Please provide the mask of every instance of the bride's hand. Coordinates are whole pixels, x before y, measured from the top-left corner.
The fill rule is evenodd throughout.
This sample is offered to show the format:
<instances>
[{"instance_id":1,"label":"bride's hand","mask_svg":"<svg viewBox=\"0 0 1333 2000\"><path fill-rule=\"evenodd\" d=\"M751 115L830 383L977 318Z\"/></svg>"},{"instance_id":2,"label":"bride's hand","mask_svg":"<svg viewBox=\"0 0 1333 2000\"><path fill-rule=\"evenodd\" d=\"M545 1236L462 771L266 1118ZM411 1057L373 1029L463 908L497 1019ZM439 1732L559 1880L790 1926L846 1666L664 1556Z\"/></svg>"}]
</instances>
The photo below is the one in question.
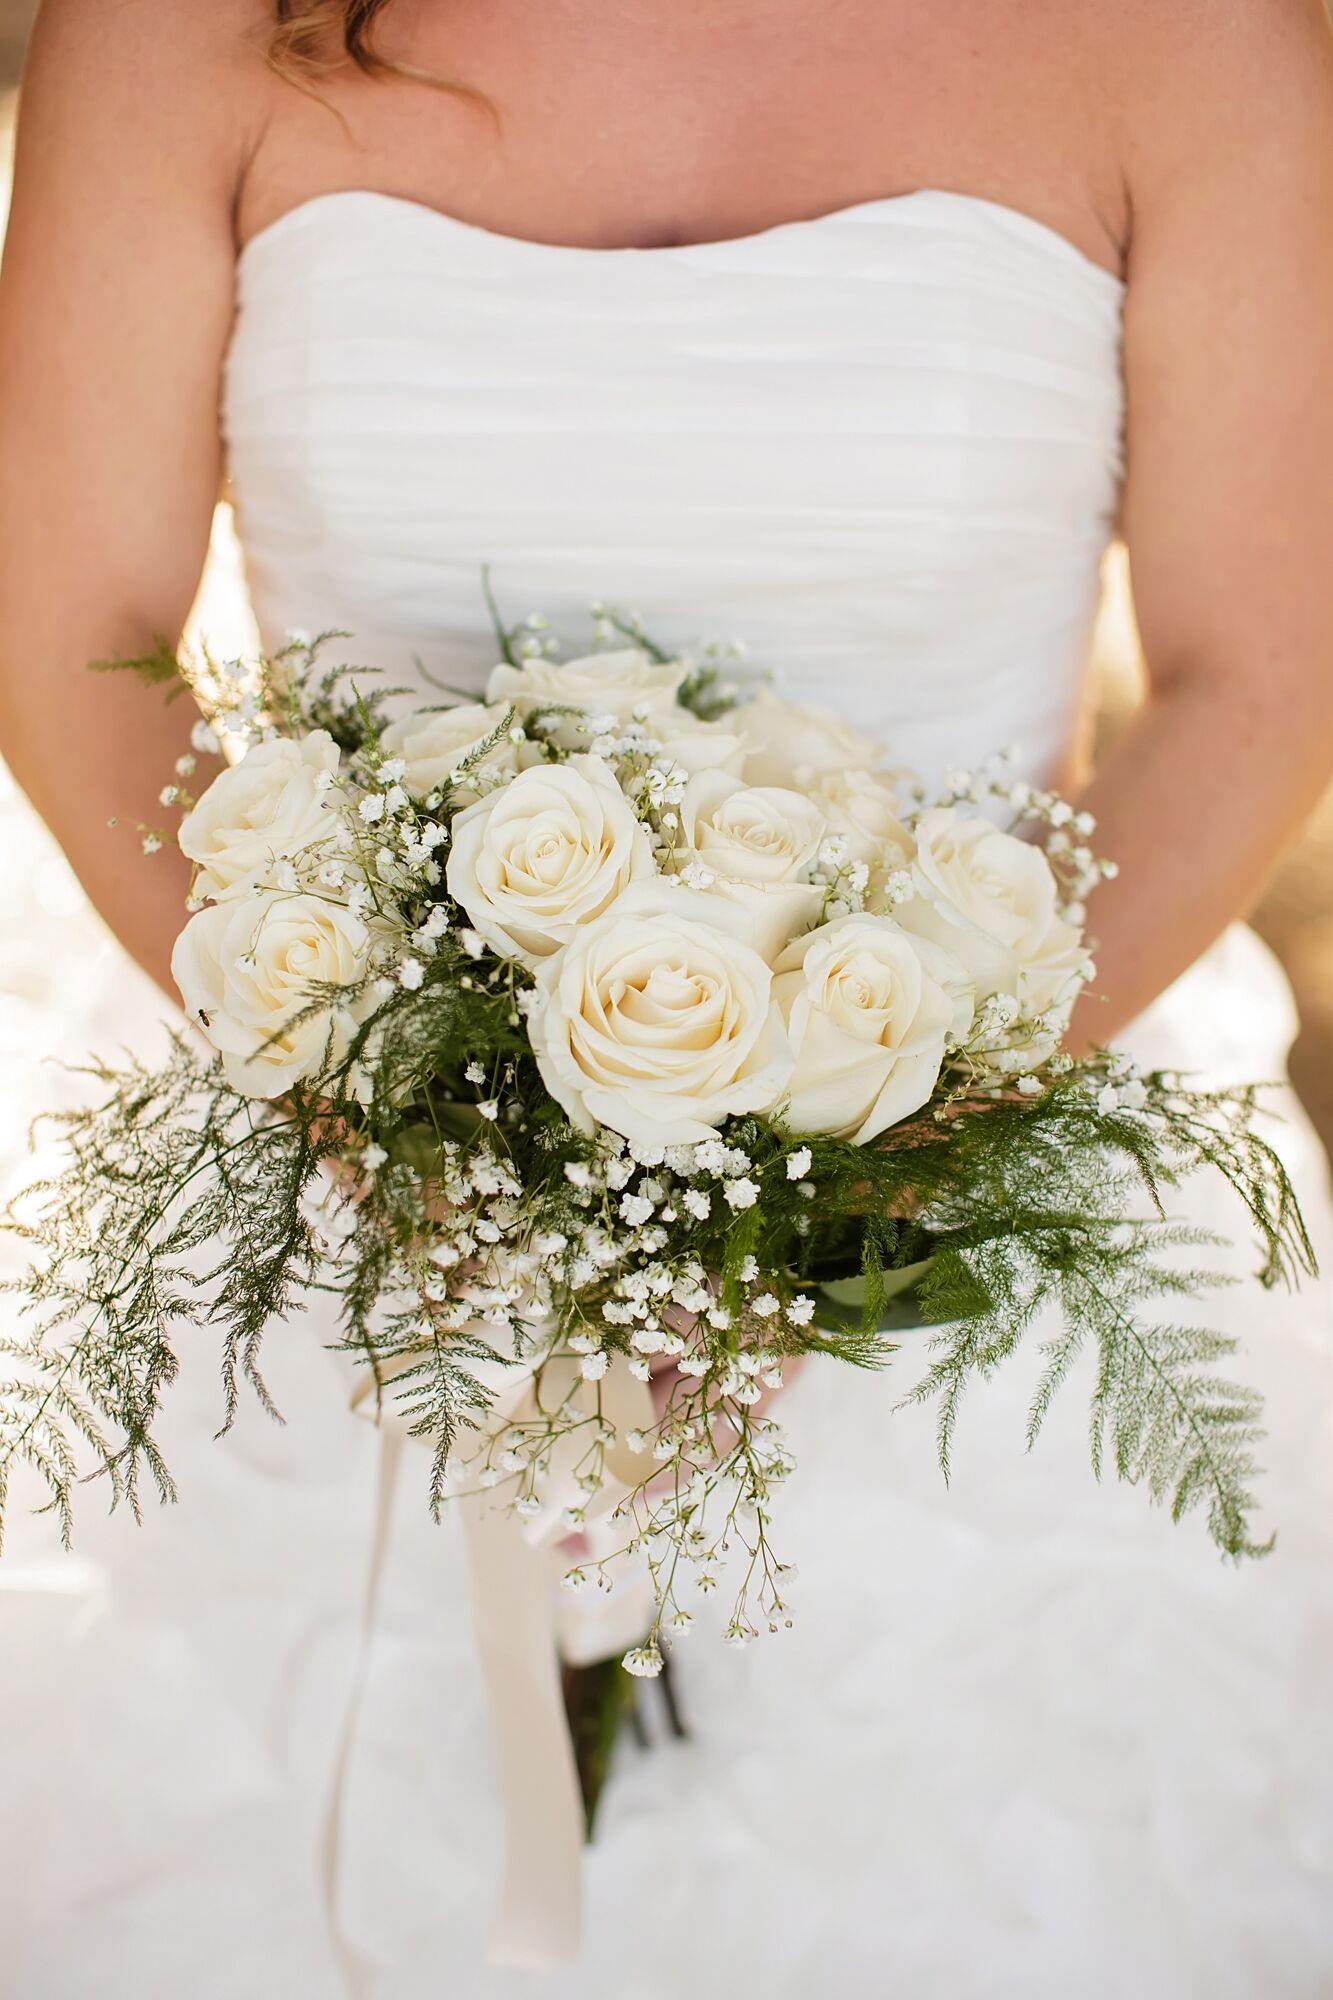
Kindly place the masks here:
<instances>
[{"instance_id":1,"label":"bride's hand","mask_svg":"<svg viewBox=\"0 0 1333 2000\"><path fill-rule=\"evenodd\" d=\"M659 1424L666 1418L675 1386L681 1379L676 1358L660 1355L652 1359L649 1385L655 1416ZM784 1355L781 1363L782 1381L778 1386L762 1388L758 1400L748 1407L751 1415L760 1416L791 1384L808 1359L805 1355ZM656 1481L650 1491L658 1490Z\"/></svg>"},{"instance_id":2,"label":"bride's hand","mask_svg":"<svg viewBox=\"0 0 1333 2000\"><path fill-rule=\"evenodd\" d=\"M656 1424L661 1425L667 1417L677 1385L684 1380L678 1368L676 1356L656 1355L650 1363L649 1389ZM758 1400L747 1408L751 1417L761 1416L783 1394L804 1366L808 1357L801 1355L787 1355L782 1358L782 1383L774 1387L762 1387ZM666 1466L641 1488L644 1499L653 1500L673 1490L677 1475L672 1467ZM590 1544L583 1533L575 1533L561 1539L559 1548L575 1559L588 1553ZM713 1420L715 1442L721 1444L733 1428L724 1417ZM696 1323L692 1315L681 1314L677 1330L688 1336Z\"/></svg>"}]
</instances>

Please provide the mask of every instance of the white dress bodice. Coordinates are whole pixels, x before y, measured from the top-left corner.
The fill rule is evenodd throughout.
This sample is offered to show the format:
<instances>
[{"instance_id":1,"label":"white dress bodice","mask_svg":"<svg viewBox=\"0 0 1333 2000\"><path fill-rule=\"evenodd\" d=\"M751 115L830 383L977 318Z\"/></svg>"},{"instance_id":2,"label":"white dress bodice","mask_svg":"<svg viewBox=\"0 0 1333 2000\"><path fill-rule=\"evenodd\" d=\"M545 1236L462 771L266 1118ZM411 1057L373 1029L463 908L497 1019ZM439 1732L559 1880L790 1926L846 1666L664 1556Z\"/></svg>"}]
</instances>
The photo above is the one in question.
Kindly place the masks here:
<instances>
[{"instance_id":1,"label":"white dress bodice","mask_svg":"<svg viewBox=\"0 0 1333 2000\"><path fill-rule=\"evenodd\" d=\"M644 250L593 250L534 243L466 225L420 204L370 193L335 193L306 202L260 233L242 253L222 415L252 598L266 641L292 628L346 630L350 655L405 680L417 659L437 681L476 692L496 654L480 578L486 564L507 620L540 608L577 639L595 597L635 610L652 636L671 644L740 637L793 695L838 704L886 741L895 760L929 772L1016 743L1029 769L1047 767L1068 743L1122 466L1121 282L1044 224L980 198L923 190L720 242Z\"/></svg>"}]
</instances>

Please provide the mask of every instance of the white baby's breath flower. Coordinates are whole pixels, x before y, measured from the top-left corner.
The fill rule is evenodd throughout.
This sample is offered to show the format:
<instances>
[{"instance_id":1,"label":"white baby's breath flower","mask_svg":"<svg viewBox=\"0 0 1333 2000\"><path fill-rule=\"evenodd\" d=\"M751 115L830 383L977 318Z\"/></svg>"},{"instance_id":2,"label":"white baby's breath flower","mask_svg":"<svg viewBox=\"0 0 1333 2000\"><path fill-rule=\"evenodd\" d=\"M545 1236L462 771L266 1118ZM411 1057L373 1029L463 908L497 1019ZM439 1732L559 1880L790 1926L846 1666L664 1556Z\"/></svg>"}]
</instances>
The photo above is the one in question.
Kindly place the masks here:
<instances>
[{"instance_id":1,"label":"white baby's breath flower","mask_svg":"<svg viewBox=\"0 0 1333 2000\"><path fill-rule=\"evenodd\" d=\"M406 957L400 962L397 975L399 984L404 990L415 991L421 988L424 978L424 969L420 961L411 957Z\"/></svg>"},{"instance_id":2,"label":"white baby's breath flower","mask_svg":"<svg viewBox=\"0 0 1333 2000\"><path fill-rule=\"evenodd\" d=\"M622 1665L627 1672L636 1677L653 1678L661 1674L664 1662L661 1652L655 1644L645 1644L632 1649L623 1656Z\"/></svg>"},{"instance_id":3,"label":"white baby's breath flower","mask_svg":"<svg viewBox=\"0 0 1333 2000\"><path fill-rule=\"evenodd\" d=\"M786 1166L788 1181L800 1181L807 1175L812 1162L812 1153L809 1147L804 1146L795 1150L787 1157Z\"/></svg>"},{"instance_id":4,"label":"white baby's breath flower","mask_svg":"<svg viewBox=\"0 0 1333 2000\"><path fill-rule=\"evenodd\" d=\"M703 1190L686 1189L681 1198L684 1206L695 1219L700 1221L708 1219L712 1206L711 1197Z\"/></svg>"},{"instance_id":5,"label":"white baby's breath flower","mask_svg":"<svg viewBox=\"0 0 1333 2000\"><path fill-rule=\"evenodd\" d=\"M758 1184L748 1177L728 1183L724 1191L725 1200L734 1209L741 1210L753 1207L758 1200L760 1192Z\"/></svg>"}]
</instances>

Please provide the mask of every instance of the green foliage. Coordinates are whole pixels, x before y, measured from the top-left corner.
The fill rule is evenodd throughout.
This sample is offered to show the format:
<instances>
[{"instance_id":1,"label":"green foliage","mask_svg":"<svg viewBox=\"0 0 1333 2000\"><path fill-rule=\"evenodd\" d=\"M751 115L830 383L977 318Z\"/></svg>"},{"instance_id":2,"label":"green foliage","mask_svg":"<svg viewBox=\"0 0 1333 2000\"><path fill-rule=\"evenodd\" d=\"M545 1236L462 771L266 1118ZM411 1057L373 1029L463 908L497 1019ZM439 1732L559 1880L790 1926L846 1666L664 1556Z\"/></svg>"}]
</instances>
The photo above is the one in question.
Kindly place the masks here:
<instances>
[{"instance_id":1,"label":"green foliage","mask_svg":"<svg viewBox=\"0 0 1333 2000\"><path fill-rule=\"evenodd\" d=\"M93 1067L103 1100L58 1118L67 1161L60 1175L30 1190L10 1222L31 1248L34 1268L19 1284L24 1330L0 1339L11 1369L0 1385L0 1508L13 1466L34 1470L68 1540L74 1484L91 1466L137 1515L147 1493L175 1497L154 1430L187 1331L210 1332L220 1342L220 1427L235 1422L244 1389L276 1417L261 1368L264 1331L312 1289L335 1295L342 1342L431 1452L430 1503L438 1510L456 1437L488 1408L477 1366L524 1355L533 1332L516 1309L508 1325L448 1327L432 1303L435 1187L446 1170L480 1152L506 1164L521 1185L524 1226L574 1239L592 1223L614 1228L612 1194L578 1192L570 1177L600 1158L546 1095L521 1023L525 973L494 965L485 976L449 932L411 993L394 986L370 1008L344 1065L273 1107L244 1097L179 1037L160 1066ZM954 1097L865 1147L797 1134L758 1117L733 1120L721 1138L746 1154L759 1199L737 1211L702 1171L692 1183L713 1196L707 1218L689 1223L688 1254L718 1279L737 1324L705 1336L723 1364L745 1338L880 1369L894 1356L890 1294L905 1277L935 1333L928 1372L910 1400L935 1405L940 1461L948 1476L963 1391L1004 1364L1043 1314L1054 1314L1030 1422L1030 1443L1077 1354L1091 1346L1097 1359L1089 1422L1094 1469L1140 1485L1178 1517L1201 1507L1217 1545L1233 1557L1263 1551L1248 1529L1261 1418L1257 1398L1215 1372L1235 1342L1179 1321L1178 1305L1215 1281L1195 1267L1208 1241L1168 1218L1172 1194L1196 1170L1220 1172L1236 1191L1256 1234L1260 1279L1290 1285L1314 1262L1282 1164L1258 1134L1254 1091L1194 1092L1166 1074L1143 1078L1144 1102L1133 1111L1099 1108L1099 1095L1120 1073L1116 1057L1101 1055L1047 1080L1041 1096ZM785 1301L837 1275L861 1275L863 1309L819 1314L819 1324L749 1323L752 1260ZM310 1216L372 1143L388 1156L380 1173L359 1179L350 1228L333 1256ZM626 1339L601 1319L615 1273L574 1281L564 1269L568 1330L592 1324L612 1347ZM503 1100L498 1124L479 1116L482 1096ZM798 1147L811 1155L803 1173L788 1166ZM479 1060L485 1084L465 1080Z\"/></svg>"},{"instance_id":2,"label":"green foliage","mask_svg":"<svg viewBox=\"0 0 1333 2000\"><path fill-rule=\"evenodd\" d=\"M149 650L142 655L112 657L91 662L89 670L100 673L131 673L147 686L165 690L170 700L186 690L187 683L175 650L164 637L158 636Z\"/></svg>"}]
</instances>

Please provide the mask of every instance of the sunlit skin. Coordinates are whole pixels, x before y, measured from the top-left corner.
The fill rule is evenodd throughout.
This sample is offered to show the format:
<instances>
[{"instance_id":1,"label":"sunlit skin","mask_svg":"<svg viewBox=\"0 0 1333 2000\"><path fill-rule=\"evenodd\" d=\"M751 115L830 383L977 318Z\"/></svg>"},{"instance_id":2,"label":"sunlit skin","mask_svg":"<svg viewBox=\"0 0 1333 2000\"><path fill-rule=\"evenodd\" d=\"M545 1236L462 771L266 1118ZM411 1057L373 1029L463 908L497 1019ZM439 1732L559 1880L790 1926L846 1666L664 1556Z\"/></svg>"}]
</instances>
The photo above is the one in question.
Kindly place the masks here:
<instances>
[{"instance_id":1,"label":"sunlit skin","mask_svg":"<svg viewBox=\"0 0 1333 2000\"><path fill-rule=\"evenodd\" d=\"M142 860L133 823L162 821L157 795L183 745L188 719L131 683L87 674L85 663L178 633L194 596L223 467L216 415L237 245L299 201L333 189L373 187L517 236L595 247L725 237L926 185L980 195L1029 213L1126 279L1127 472L1122 519L1151 686L1148 703L1084 794L1120 878L1097 895L1098 996L1081 1004L1075 1041L1108 1040L1251 903L1333 768L1333 596L1326 569L1333 505L1333 44L1320 0L776 0L458 0L394 0L381 31L384 51L489 90L504 118L434 88L332 71L318 100L271 75L263 60L267 10L229 0L46 0L23 103L12 222L0 286L0 747L114 931L163 986L186 883L179 856Z\"/></svg>"}]
</instances>

